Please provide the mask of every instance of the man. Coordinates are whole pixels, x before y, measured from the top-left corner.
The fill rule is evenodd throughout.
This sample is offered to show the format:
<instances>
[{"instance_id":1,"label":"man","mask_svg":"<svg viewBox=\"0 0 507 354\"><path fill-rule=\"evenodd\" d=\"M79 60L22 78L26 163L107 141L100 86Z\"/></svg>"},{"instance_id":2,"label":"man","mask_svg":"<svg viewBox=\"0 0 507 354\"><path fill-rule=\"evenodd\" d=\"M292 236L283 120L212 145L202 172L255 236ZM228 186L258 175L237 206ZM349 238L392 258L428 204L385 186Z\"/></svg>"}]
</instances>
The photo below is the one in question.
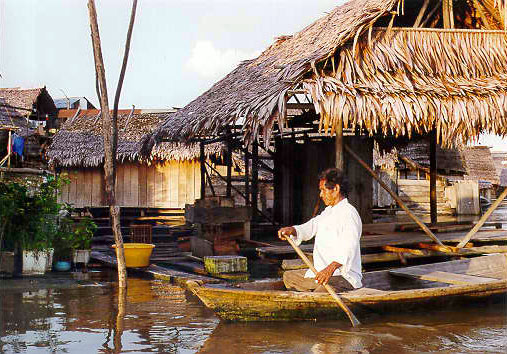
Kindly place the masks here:
<instances>
[{"instance_id":1,"label":"man","mask_svg":"<svg viewBox=\"0 0 507 354\"><path fill-rule=\"evenodd\" d=\"M338 292L351 290L362 287L360 246L359 242L362 231L362 223L358 211L347 201L348 184L342 173L338 169L332 168L322 172L319 178L320 197L327 207L323 212L302 225L281 228L278 232L279 238L283 240L290 236L298 246L303 241L307 241L315 236L313 255L314 266L318 272L316 276L311 270L297 270L285 272L283 278L286 288L302 291L326 292L324 285L329 283Z\"/></svg>"}]
</instances>

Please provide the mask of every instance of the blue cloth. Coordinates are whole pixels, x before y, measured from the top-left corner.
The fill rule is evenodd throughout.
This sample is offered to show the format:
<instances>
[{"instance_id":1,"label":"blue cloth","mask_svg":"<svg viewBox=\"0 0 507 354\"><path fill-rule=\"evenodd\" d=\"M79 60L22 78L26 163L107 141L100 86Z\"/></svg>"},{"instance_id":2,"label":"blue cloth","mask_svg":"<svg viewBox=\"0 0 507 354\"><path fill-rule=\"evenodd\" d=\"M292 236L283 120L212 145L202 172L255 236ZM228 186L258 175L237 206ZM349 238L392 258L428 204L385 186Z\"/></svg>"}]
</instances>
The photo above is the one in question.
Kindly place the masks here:
<instances>
[{"instance_id":1,"label":"blue cloth","mask_svg":"<svg viewBox=\"0 0 507 354\"><path fill-rule=\"evenodd\" d=\"M14 133L12 137L13 137L12 146L12 151L22 157L23 156L24 144L24 138Z\"/></svg>"}]
</instances>

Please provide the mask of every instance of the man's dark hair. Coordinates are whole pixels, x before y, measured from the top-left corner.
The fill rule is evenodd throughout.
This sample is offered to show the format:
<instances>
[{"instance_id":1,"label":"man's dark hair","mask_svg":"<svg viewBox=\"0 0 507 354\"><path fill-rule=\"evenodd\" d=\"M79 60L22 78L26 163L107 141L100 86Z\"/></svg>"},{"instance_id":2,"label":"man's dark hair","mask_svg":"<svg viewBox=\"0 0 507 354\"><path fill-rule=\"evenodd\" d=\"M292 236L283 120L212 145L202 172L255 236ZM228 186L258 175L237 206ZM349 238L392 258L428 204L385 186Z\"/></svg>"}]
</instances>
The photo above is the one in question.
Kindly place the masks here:
<instances>
[{"instance_id":1,"label":"man's dark hair","mask_svg":"<svg viewBox=\"0 0 507 354\"><path fill-rule=\"evenodd\" d=\"M336 185L340 185L340 194L346 198L348 194L348 181L345 175L339 170L335 168L329 168L320 173L319 177L319 181L325 180L325 187L328 189L333 189Z\"/></svg>"}]
</instances>

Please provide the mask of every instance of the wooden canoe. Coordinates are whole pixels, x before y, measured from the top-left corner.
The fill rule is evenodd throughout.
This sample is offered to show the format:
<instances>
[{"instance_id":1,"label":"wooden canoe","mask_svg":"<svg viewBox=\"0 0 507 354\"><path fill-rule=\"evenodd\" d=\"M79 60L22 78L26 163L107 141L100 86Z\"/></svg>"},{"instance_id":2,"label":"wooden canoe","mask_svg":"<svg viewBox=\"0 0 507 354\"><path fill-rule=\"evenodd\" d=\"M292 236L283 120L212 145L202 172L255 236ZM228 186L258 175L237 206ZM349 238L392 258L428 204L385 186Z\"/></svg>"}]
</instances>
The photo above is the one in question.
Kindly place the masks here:
<instances>
[{"instance_id":1,"label":"wooden canoe","mask_svg":"<svg viewBox=\"0 0 507 354\"><path fill-rule=\"evenodd\" d=\"M495 254L475 258L363 273L363 288L341 293L340 297L355 314L367 312L396 311L409 307L419 308L423 305L435 306L489 297L493 295L507 293L507 254ZM345 315L328 293L297 292L284 290L283 282L278 279L236 284L199 284L193 280L186 283L188 287L206 306L214 311L220 318L230 321L261 321L319 319L345 317Z\"/></svg>"}]
</instances>

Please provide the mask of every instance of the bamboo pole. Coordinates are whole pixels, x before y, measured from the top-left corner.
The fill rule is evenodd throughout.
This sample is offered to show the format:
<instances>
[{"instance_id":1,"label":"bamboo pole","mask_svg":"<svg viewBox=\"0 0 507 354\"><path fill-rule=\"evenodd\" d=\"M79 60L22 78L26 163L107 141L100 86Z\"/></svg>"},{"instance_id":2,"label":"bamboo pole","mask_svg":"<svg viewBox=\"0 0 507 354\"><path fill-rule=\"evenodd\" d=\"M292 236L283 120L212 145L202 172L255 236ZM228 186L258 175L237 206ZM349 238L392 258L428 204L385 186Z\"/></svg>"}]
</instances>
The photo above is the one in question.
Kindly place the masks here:
<instances>
[{"instance_id":1,"label":"bamboo pole","mask_svg":"<svg viewBox=\"0 0 507 354\"><path fill-rule=\"evenodd\" d=\"M252 173L251 198L252 212L252 216L253 220L257 220L258 198L258 183L259 167L258 160L259 162L258 153L258 144L255 140L252 145L252 155L251 153L252 161Z\"/></svg>"},{"instance_id":2,"label":"bamboo pole","mask_svg":"<svg viewBox=\"0 0 507 354\"><path fill-rule=\"evenodd\" d=\"M343 147L344 143L343 138L343 125L342 120L340 117L337 122L335 127L336 131L335 142L335 167L343 173L344 169L344 164Z\"/></svg>"},{"instance_id":3,"label":"bamboo pole","mask_svg":"<svg viewBox=\"0 0 507 354\"><path fill-rule=\"evenodd\" d=\"M372 176L391 196L399 205L422 229L431 239L441 246L446 247L416 215L412 213L399 197L384 183L368 165L357 156L347 144L343 144L345 149L355 160L369 172Z\"/></svg>"},{"instance_id":4,"label":"bamboo pole","mask_svg":"<svg viewBox=\"0 0 507 354\"><path fill-rule=\"evenodd\" d=\"M430 134L429 138L430 152L430 212L431 224L437 224L437 195L436 191L437 173L437 158L436 154L437 144L436 133L436 129L433 129Z\"/></svg>"},{"instance_id":5,"label":"bamboo pole","mask_svg":"<svg viewBox=\"0 0 507 354\"><path fill-rule=\"evenodd\" d=\"M490 207L487 211L481 218L477 224L471 229L463 239L457 246L459 248L463 248L468 242L471 238L483 225L496 208L500 205L502 201L506 198L507 194L507 187L506 187L497 199Z\"/></svg>"},{"instance_id":6,"label":"bamboo pole","mask_svg":"<svg viewBox=\"0 0 507 354\"><path fill-rule=\"evenodd\" d=\"M354 327L361 324L359 321L346 305L340 298L329 284L324 285L325 288L331 296L337 303L342 310L346 313L349 319ZM318 272L308 258L294 242L289 234L286 239L300 257L312 271L316 276Z\"/></svg>"},{"instance_id":7,"label":"bamboo pole","mask_svg":"<svg viewBox=\"0 0 507 354\"><path fill-rule=\"evenodd\" d=\"M206 164L205 157L205 149L204 142L200 140L200 179L201 177L200 184L200 191L201 191L200 195L200 199L205 199L206 179L206 169L205 162Z\"/></svg>"},{"instance_id":8,"label":"bamboo pole","mask_svg":"<svg viewBox=\"0 0 507 354\"><path fill-rule=\"evenodd\" d=\"M232 185L232 155L233 151L232 146L232 137L230 133L230 130L228 128L227 133L226 143L227 145L227 171L226 192L226 196L230 198L232 195L231 187Z\"/></svg>"},{"instance_id":9,"label":"bamboo pole","mask_svg":"<svg viewBox=\"0 0 507 354\"><path fill-rule=\"evenodd\" d=\"M8 138L7 155L7 167L10 168L11 157L12 149L12 133L10 129L8 132Z\"/></svg>"}]
</instances>

